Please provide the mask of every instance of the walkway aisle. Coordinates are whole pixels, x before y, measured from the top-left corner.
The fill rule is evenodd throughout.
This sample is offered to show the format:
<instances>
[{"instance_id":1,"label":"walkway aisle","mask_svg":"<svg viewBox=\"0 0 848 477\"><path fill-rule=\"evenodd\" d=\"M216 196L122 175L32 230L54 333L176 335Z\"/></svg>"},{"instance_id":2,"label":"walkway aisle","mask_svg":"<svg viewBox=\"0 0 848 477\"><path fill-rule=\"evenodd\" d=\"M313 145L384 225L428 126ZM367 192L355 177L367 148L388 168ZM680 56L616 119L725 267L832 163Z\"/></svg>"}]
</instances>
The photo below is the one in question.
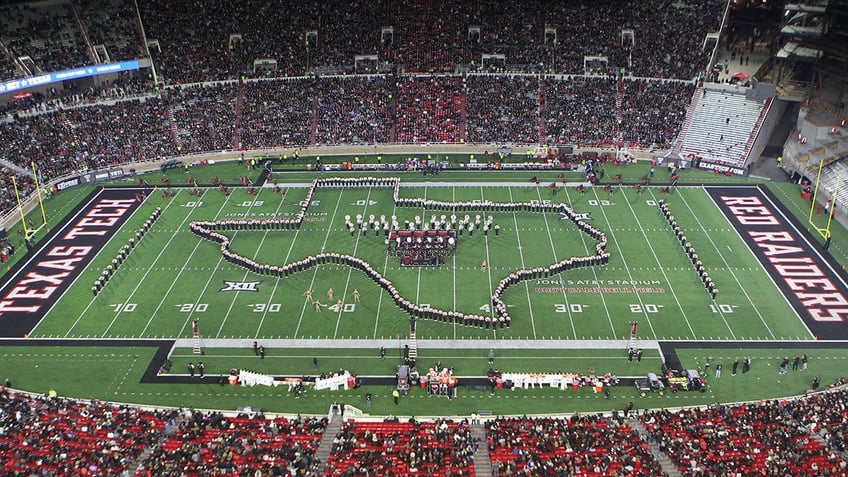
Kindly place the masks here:
<instances>
[{"instance_id":1,"label":"walkway aisle","mask_svg":"<svg viewBox=\"0 0 848 477\"><path fill-rule=\"evenodd\" d=\"M654 456L659 462L664 472L670 477L682 477L683 474L680 472L678 468L666 454L661 454L660 452L658 443L648 440L648 431L644 424L637 418L632 418L630 422L631 427L639 432L639 434L643 440L648 443L649 449Z\"/></svg>"},{"instance_id":2,"label":"walkway aisle","mask_svg":"<svg viewBox=\"0 0 848 477\"><path fill-rule=\"evenodd\" d=\"M472 438L476 444L474 458L475 477L487 477L492 476L493 469L488 451L488 447L485 432L485 426L479 422L476 424L470 424L470 429Z\"/></svg>"},{"instance_id":3,"label":"walkway aisle","mask_svg":"<svg viewBox=\"0 0 848 477\"><path fill-rule=\"evenodd\" d=\"M333 445L333 440L340 430L344 421L344 418L335 414L330 417L330 420L322 436L322 438L315 452L315 457L320 462L318 475L323 475L330 457Z\"/></svg>"}]
</instances>

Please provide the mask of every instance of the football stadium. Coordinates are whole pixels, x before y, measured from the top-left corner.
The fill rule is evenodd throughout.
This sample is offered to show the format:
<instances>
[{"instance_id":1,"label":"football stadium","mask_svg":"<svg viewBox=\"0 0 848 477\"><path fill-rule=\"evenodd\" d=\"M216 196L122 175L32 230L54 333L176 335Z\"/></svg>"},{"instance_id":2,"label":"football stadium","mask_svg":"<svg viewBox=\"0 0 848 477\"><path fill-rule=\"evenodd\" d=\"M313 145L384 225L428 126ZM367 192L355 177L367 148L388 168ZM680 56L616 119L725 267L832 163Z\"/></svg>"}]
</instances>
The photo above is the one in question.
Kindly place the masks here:
<instances>
[{"instance_id":1,"label":"football stadium","mask_svg":"<svg viewBox=\"0 0 848 477\"><path fill-rule=\"evenodd\" d=\"M3 475L178 476L847 476L848 274L848 130L845 123L847 1L839 0L462 1L384 0L370 2L46 0L0 2L0 277L0 471Z\"/></svg>"}]
</instances>

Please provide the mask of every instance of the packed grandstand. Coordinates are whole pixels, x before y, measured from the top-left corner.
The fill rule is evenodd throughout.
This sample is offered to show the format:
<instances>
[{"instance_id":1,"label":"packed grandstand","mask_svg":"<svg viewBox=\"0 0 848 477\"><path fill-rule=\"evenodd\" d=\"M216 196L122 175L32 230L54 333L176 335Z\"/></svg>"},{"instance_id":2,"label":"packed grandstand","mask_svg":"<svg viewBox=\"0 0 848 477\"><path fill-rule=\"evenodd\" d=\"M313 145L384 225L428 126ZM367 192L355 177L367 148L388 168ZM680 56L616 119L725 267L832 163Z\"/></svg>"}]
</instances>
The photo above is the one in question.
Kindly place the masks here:
<instances>
[{"instance_id":1,"label":"packed grandstand","mask_svg":"<svg viewBox=\"0 0 848 477\"><path fill-rule=\"evenodd\" d=\"M535 417L485 417L485 432L476 436L472 429L480 426L479 417L432 420L404 419L348 419L330 433L328 417L274 417L256 413L231 415L182 409L151 409L20 393L4 389L0 394L0 447L4 475L214 475L439 476L476 475L475 460L480 450L490 459L494 475L660 476L667 475L708 476L742 475L841 476L848 474L844 455L848 397L843 382L840 388L796 399L682 409L574 416L569 418ZM327 461L317 458L322 447Z\"/></svg>"},{"instance_id":2,"label":"packed grandstand","mask_svg":"<svg viewBox=\"0 0 848 477\"><path fill-rule=\"evenodd\" d=\"M425 2L352 2L343 5L296 2L240 2L235 6L215 6L200 2L142 2L137 10L132 2L114 0L105 7L94 2L53 2L11 5L3 8L3 81L82 66L144 57L152 60L153 68L88 83L66 82L1 102L7 118L0 125L0 132L7 141L1 158L27 169L33 161L43 180L86 169L210 151L360 143L550 143L667 149L679 131L709 53L700 46L706 32L718 30L725 6L720 0L683 6L668 1L622 6L617 2L564 2L512 5L507 2L460 2L448 4ZM11 188L4 184L0 211L8 211L15 203ZM592 67L582 61L589 54L607 58L602 66ZM638 41L623 41L621 24L639 33ZM17 172L22 191L32 192L34 180ZM273 12L287 11L287 28L281 29ZM509 60L481 65L480 53ZM359 55L377 59L361 66L352 59ZM258 67L258 58L274 63L273 69ZM661 26L674 42L652 33ZM525 19L514 12L534 12ZM393 25L391 34L380 25Z\"/></svg>"},{"instance_id":3,"label":"packed grandstand","mask_svg":"<svg viewBox=\"0 0 848 477\"><path fill-rule=\"evenodd\" d=\"M107 81L61 83L0 101L3 169L0 214L17 207L9 180L13 174L22 195L34 192L35 182L27 172L33 162L43 182L81 171L209 152L352 144L517 143L669 150L678 136L712 56L704 37L721 30L729 2L718 0L585 1L487 0L442 2L406 0L331 2L271 1L60 0L30 3L7 2L0 9L0 82L121 60L149 59L153 67L111 76ZM794 399L687 409L570 417L484 417L437 420L396 419L348 420L325 433L333 419L322 417L268 417L255 413L233 416L180 409L151 409L31 395L5 388L0 395L0 452L4 475L436 475L480 475L474 458L484 453L495 475L661 476L668 472L680 475L847 475L845 452L848 413L845 387Z\"/></svg>"}]
</instances>

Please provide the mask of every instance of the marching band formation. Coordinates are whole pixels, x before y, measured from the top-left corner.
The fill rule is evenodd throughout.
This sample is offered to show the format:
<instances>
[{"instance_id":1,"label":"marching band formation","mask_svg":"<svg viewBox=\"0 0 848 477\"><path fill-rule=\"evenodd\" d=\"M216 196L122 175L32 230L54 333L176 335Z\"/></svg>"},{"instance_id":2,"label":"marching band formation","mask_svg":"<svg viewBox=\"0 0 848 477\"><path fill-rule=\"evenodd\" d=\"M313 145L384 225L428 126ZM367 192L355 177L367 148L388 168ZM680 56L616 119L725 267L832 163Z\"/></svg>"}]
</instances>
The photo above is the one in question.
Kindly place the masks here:
<instances>
[{"instance_id":1,"label":"marching band formation","mask_svg":"<svg viewBox=\"0 0 848 477\"><path fill-rule=\"evenodd\" d=\"M569 205L534 202L495 203L487 200L458 202L438 201L420 198L399 198L400 179L371 177L355 178L332 177L314 180L300 210L293 219L230 219L218 221L195 221L190 224L191 231L201 237L220 244L223 256L227 261L256 273L280 277L307 270L319 264L344 264L361 270L391 296L396 305L412 317L491 329L509 327L512 321L507 306L502 297L507 288L526 280L548 277L570 269L606 264L611 256L606 250L607 239L604 233L586 222L585 214L576 214ZM260 263L230 250L230 238L220 232L227 230L263 230L296 229L301 226L312 198L319 187L344 188L392 187L395 206L451 211L455 213L449 217L433 215L429 223L422 223L419 216L415 222L405 222L407 230L423 229L434 230L465 230L470 234L480 226L486 235L491 229L499 236L500 226L492 226L492 216L484 218L476 214L473 219L468 215L457 221L456 211L481 211L555 213L575 223L579 230L597 241L594 255L574 256L545 267L518 270L510 274L499 282L492 296L494 316L484 316L431 308L412 303L400 294L393 283L360 258L340 253L321 253L281 266ZM387 231L388 222L383 215L379 220L371 216L367 222L358 215L355 223L346 215L346 226L352 233L357 228ZM392 215L392 226L399 225L396 217ZM387 246L390 238L387 234Z\"/></svg>"},{"instance_id":2,"label":"marching band formation","mask_svg":"<svg viewBox=\"0 0 848 477\"><path fill-rule=\"evenodd\" d=\"M694 248L683 233L669 209L665 201L661 199L658 204L669 225L674 232L676 237L686 253L690 261L695 268L705 287L712 299L715 299L718 293L718 290L714 283L707 273Z\"/></svg>"},{"instance_id":3,"label":"marching band formation","mask_svg":"<svg viewBox=\"0 0 848 477\"><path fill-rule=\"evenodd\" d=\"M158 206L148 219L136 233L135 236L129 239L127 244L122 247L119 252L109 265L105 267L100 276L95 281L92 287L93 295L96 297L116 272L136 246L138 242L142 239L161 215L162 209Z\"/></svg>"}]
</instances>

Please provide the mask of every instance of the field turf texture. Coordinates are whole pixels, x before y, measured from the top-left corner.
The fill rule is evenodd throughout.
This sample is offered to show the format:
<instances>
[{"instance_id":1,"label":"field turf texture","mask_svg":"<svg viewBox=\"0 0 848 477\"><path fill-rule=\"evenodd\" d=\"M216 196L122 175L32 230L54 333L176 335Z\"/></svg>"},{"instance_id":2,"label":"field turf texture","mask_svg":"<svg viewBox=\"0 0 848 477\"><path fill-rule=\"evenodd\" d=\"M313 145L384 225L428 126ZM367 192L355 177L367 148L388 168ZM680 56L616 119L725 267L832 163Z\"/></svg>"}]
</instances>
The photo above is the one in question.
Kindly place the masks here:
<instances>
[{"instance_id":1,"label":"field turf texture","mask_svg":"<svg viewBox=\"0 0 848 477\"><path fill-rule=\"evenodd\" d=\"M815 373L826 383L841 375L846 357L842 342L817 341L702 185L749 182L698 171L683 171L681 185L665 196L658 185L639 192L630 184L647 176L647 166L607 167L607 179L620 172L626 184L609 195L601 187L589 188L584 196L571 186L554 193L545 185L556 180L556 172L444 172L437 177L401 172L400 196L452 201L489 200L495 202L547 201L570 204L576 213L591 213L590 224L608 234L609 265L580 269L508 288L504 297L513 318L510 328L492 330L418 320L419 368L439 360L467 378L486 374L488 349L496 350L496 367L506 372L608 372L624 377L660 371L659 341L687 341L691 346L677 352L683 368L703 367L707 355L724 363L724 376L717 381L709 370L707 392L640 396L630 386L614 389L610 401L586 388L575 392L544 389L501 391L496 394L463 388L452 402L415 391L397 407L389 403L390 385L373 385L375 414L451 415L486 409L502 415L609 410L635 400L638 406L672 406L775 397L803 393ZM310 375L343 367L364 377L393 376L409 331L409 318L365 275L342 265L324 265L281 279L256 275L223 260L218 245L192 235L187 226L193 220L288 217L297 212L316 173L288 172L275 175L284 193L276 195L270 185L249 196L244 188L233 188L229 198L214 188L201 188L202 196L191 195L189 188L175 186L167 199L155 190L112 238L26 338L5 340L0 361L15 386L41 393L53 387L63 395L137 403L229 409L248 405L281 412L324 413L332 400L364 405L364 389L337 392L308 390L298 401L284 388L221 387L217 377L240 366L275 375ZM323 189L317 190L303 226L297 231L228 231L234 251L262 263L282 265L322 251L359 256L388 277L411 302L475 314L486 314L494 283L517 268L540 266L593 251L594 241L556 214L487 212L502 229L499 237L479 231L459 238L457 255L440 267L404 267L386 253L385 236L347 233L344 216L396 215L401 223L446 212L395 207L389 188ZM658 208L657 201L665 199L721 292L713 302ZM157 206L164 213L97 297L92 296L90 285ZM72 188L46 202L49 228L72 210L93 187ZM235 185L247 171L232 163L189 170L202 186L214 175ZM767 185L802 220L808 211L793 184ZM776 367L782 357L805 352L810 355L810 370L778 377ZM639 345L646 349L642 362L627 362L626 353L632 320L639 320ZM748 375L729 376L733 357L752 356L755 364ZM836 261L845 264L845 230L836 226L831 253ZM192 355L191 320L199 317L205 354ZM207 378L185 379L187 362L205 362ZM258 291L226 292L226 282L257 282ZM309 289L325 306L318 313L303 294ZM268 348L265 360L252 355L253 340ZM173 183L185 183L186 172L168 171ZM164 354L171 358L171 372L158 373ZM668 181L669 172L657 167L655 184ZM378 359L381 344L389 350L387 360ZM570 172L566 180L572 186L582 178ZM354 288L362 294L358 304L351 298ZM135 182L121 181L114 186L133 186ZM528 181L538 174L539 187ZM163 175L149 174L152 183Z\"/></svg>"}]
</instances>

